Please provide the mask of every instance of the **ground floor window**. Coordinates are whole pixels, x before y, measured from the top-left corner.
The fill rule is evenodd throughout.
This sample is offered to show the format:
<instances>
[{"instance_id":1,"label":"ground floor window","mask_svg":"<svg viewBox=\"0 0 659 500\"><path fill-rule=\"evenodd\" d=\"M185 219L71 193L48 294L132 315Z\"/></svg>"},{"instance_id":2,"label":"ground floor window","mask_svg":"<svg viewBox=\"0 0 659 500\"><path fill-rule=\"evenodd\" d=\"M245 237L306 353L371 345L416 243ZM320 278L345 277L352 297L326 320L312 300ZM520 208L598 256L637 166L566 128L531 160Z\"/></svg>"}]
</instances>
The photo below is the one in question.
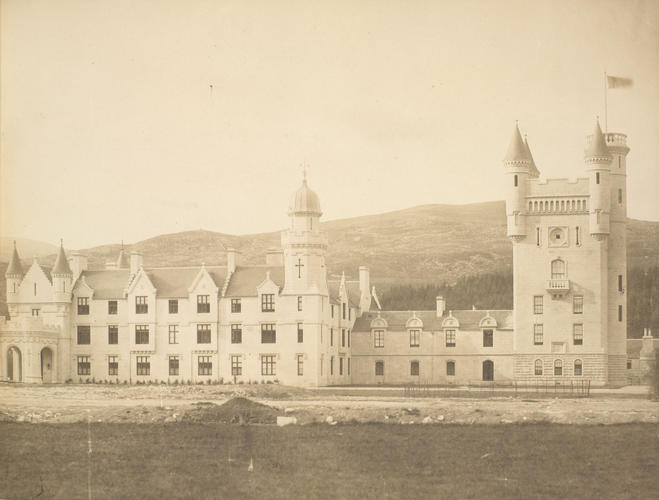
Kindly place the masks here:
<instances>
[{"instance_id":1,"label":"ground floor window","mask_svg":"<svg viewBox=\"0 0 659 500\"><path fill-rule=\"evenodd\" d=\"M453 361L448 361L446 364L446 372L447 376L455 376L455 362Z\"/></svg>"},{"instance_id":2,"label":"ground floor window","mask_svg":"<svg viewBox=\"0 0 659 500\"><path fill-rule=\"evenodd\" d=\"M562 360L558 359L554 361L554 375L557 376L562 376L562 368L563 370Z\"/></svg>"},{"instance_id":3,"label":"ground floor window","mask_svg":"<svg viewBox=\"0 0 659 500\"><path fill-rule=\"evenodd\" d=\"M212 375L212 363L211 356L198 356L198 375Z\"/></svg>"},{"instance_id":4,"label":"ground floor window","mask_svg":"<svg viewBox=\"0 0 659 500\"><path fill-rule=\"evenodd\" d=\"M410 372L411 376L419 376L419 362L417 361L412 361L410 365Z\"/></svg>"},{"instance_id":5,"label":"ground floor window","mask_svg":"<svg viewBox=\"0 0 659 500\"><path fill-rule=\"evenodd\" d=\"M334 359L333 355L330 359L330 375L333 375L334 370L333 369L334 363Z\"/></svg>"},{"instance_id":6,"label":"ground floor window","mask_svg":"<svg viewBox=\"0 0 659 500\"><path fill-rule=\"evenodd\" d=\"M302 354L298 354L297 357L297 375L299 376L303 376L303 363L304 363Z\"/></svg>"},{"instance_id":7,"label":"ground floor window","mask_svg":"<svg viewBox=\"0 0 659 500\"><path fill-rule=\"evenodd\" d=\"M242 357L237 355L231 357L231 370L232 376L238 376L242 375Z\"/></svg>"},{"instance_id":8,"label":"ground floor window","mask_svg":"<svg viewBox=\"0 0 659 500\"><path fill-rule=\"evenodd\" d=\"M482 377L483 381L493 381L494 379L494 365L493 361L489 360L487 360L483 362L482 369Z\"/></svg>"},{"instance_id":9,"label":"ground floor window","mask_svg":"<svg viewBox=\"0 0 659 500\"><path fill-rule=\"evenodd\" d=\"M344 360L343 358L339 358L339 375L343 376L343 366Z\"/></svg>"},{"instance_id":10,"label":"ground floor window","mask_svg":"<svg viewBox=\"0 0 659 500\"><path fill-rule=\"evenodd\" d=\"M582 361L578 359L574 361L574 375L577 376L582 376Z\"/></svg>"},{"instance_id":11,"label":"ground floor window","mask_svg":"<svg viewBox=\"0 0 659 500\"><path fill-rule=\"evenodd\" d=\"M178 376L179 374L179 357L177 356L169 356L169 375L172 376Z\"/></svg>"},{"instance_id":12,"label":"ground floor window","mask_svg":"<svg viewBox=\"0 0 659 500\"><path fill-rule=\"evenodd\" d=\"M261 361L262 375L276 375L276 361L274 355L265 355L261 357Z\"/></svg>"},{"instance_id":13,"label":"ground floor window","mask_svg":"<svg viewBox=\"0 0 659 500\"><path fill-rule=\"evenodd\" d=\"M137 371L137 375L147 376L150 375L150 360L149 356L137 356L137 366L136 364Z\"/></svg>"},{"instance_id":14,"label":"ground floor window","mask_svg":"<svg viewBox=\"0 0 659 500\"><path fill-rule=\"evenodd\" d=\"M118 374L118 356L108 356L108 375L111 376L117 376Z\"/></svg>"},{"instance_id":15,"label":"ground floor window","mask_svg":"<svg viewBox=\"0 0 659 500\"><path fill-rule=\"evenodd\" d=\"M534 375L539 376L543 375L543 365L542 360L538 359L539 360L535 360L534 367Z\"/></svg>"},{"instance_id":16,"label":"ground floor window","mask_svg":"<svg viewBox=\"0 0 659 500\"><path fill-rule=\"evenodd\" d=\"M90 356L77 356L77 371L78 375L90 375L90 371L91 365L90 360Z\"/></svg>"},{"instance_id":17,"label":"ground floor window","mask_svg":"<svg viewBox=\"0 0 659 500\"><path fill-rule=\"evenodd\" d=\"M375 375L378 376L383 376L384 374L384 362L382 361L376 361L375 366Z\"/></svg>"}]
</instances>

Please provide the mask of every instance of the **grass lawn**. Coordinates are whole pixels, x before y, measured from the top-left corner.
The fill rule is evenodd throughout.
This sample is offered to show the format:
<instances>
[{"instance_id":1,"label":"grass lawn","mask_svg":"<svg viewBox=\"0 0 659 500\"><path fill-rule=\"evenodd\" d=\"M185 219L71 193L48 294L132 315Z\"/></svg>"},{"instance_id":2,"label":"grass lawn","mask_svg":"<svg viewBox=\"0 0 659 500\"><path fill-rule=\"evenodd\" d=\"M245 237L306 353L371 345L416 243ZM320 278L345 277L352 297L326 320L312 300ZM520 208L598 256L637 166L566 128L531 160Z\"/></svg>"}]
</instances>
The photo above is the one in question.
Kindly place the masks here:
<instances>
[{"instance_id":1,"label":"grass lawn","mask_svg":"<svg viewBox=\"0 0 659 500\"><path fill-rule=\"evenodd\" d=\"M245 426L221 424L91 424L92 454L88 455L88 424L32 424L0 423L0 498L87 498L88 464L91 460L91 498L486 498L655 498L659 489L659 426L652 424L596 426L524 425L373 425ZM254 472L247 472L251 456L254 462Z\"/></svg>"}]
</instances>

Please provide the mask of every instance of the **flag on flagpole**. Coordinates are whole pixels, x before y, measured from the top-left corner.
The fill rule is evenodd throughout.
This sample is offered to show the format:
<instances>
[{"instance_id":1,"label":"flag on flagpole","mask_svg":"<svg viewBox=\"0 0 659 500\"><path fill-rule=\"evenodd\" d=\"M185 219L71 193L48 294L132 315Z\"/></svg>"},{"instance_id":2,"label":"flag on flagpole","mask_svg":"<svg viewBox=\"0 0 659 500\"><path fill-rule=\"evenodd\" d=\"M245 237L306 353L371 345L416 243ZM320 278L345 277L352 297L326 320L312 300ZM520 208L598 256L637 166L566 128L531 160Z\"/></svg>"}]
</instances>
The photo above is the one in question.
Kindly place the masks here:
<instances>
[{"instance_id":1,"label":"flag on flagpole","mask_svg":"<svg viewBox=\"0 0 659 500\"><path fill-rule=\"evenodd\" d=\"M621 88L633 87L633 81L631 78L619 77L607 75L607 85L608 89Z\"/></svg>"}]
</instances>

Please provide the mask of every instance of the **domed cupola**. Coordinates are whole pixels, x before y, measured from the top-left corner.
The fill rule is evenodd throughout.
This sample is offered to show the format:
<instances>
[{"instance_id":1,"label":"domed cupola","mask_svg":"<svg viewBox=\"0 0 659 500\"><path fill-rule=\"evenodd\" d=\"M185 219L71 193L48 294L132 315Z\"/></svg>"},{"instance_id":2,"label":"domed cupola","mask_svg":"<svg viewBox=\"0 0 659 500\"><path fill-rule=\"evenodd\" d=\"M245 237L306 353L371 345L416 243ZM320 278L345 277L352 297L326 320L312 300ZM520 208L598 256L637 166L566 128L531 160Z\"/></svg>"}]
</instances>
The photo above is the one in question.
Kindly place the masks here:
<instances>
[{"instance_id":1,"label":"domed cupola","mask_svg":"<svg viewBox=\"0 0 659 500\"><path fill-rule=\"evenodd\" d=\"M320 217L322 214L318 195L308 187L305 174L302 185L296 192L290 201L288 215L310 215Z\"/></svg>"}]
</instances>

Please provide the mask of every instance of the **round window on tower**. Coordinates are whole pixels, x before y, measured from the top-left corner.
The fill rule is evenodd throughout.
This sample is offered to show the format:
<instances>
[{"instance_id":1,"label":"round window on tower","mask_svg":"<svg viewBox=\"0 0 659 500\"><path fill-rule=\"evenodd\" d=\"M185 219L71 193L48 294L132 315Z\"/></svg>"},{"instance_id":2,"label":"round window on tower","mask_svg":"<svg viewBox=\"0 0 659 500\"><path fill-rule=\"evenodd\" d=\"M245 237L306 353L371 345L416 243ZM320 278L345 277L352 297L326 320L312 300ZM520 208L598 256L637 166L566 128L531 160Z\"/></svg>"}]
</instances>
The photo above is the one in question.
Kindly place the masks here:
<instances>
[{"instance_id":1,"label":"round window on tower","mask_svg":"<svg viewBox=\"0 0 659 500\"><path fill-rule=\"evenodd\" d=\"M550 246L567 246L567 232L566 228L560 227L555 227L550 229L549 234L549 242Z\"/></svg>"}]
</instances>

